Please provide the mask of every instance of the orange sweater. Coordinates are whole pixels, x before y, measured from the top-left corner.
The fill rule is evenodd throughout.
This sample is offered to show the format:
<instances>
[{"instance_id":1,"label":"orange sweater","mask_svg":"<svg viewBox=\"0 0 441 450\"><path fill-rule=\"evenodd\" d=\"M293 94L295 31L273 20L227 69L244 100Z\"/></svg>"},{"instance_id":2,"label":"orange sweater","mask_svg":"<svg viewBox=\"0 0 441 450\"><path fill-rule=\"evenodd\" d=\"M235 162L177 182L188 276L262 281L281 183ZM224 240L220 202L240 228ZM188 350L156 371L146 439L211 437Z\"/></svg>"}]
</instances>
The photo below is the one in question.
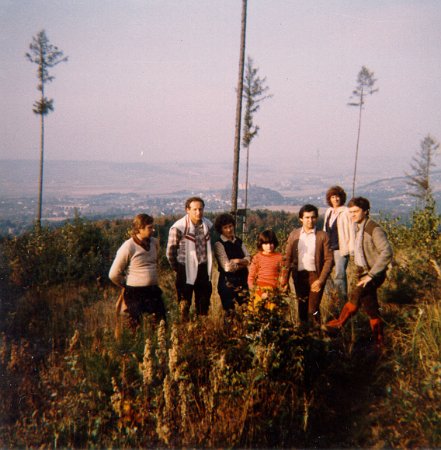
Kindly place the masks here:
<instances>
[{"instance_id":1,"label":"orange sweater","mask_svg":"<svg viewBox=\"0 0 441 450\"><path fill-rule=\"evenodd\" d=\"M279 278L282 274L283 266L281 253L276 252L266 255L260 252L253 256L249 270L248 281L248 285L251 290L255 286L275 288L279 286Z\"/></svg>"}]
</instances>

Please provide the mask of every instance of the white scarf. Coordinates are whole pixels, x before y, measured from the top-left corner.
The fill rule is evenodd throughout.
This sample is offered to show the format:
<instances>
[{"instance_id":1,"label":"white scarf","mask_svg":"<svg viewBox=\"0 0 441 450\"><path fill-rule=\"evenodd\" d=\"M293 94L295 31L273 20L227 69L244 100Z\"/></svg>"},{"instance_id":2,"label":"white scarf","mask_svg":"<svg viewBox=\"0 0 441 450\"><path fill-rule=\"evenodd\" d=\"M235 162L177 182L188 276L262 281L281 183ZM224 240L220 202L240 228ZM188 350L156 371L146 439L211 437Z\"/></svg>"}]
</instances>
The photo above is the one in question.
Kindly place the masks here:
<instances>
[{"instance_id":1,"label":"white scarf","mask_svg":"<svg viewBox=\"0 0 441 450\"><path fill-rule=\"evenodd\" d=\"M195 225L190 221L188 214L178 221L173 225L182 233L182 239L184 239L185 247L185 256L186 278L187 284L193 285L197 277L198 265L198 261L195 242ZM212 262L212 253L210 239L210 230L213 224L207 219L203 217L202 222L204 233L204 237L207 243L207 266L209 279L211 280Z\"/></svg>"}]
</instances>

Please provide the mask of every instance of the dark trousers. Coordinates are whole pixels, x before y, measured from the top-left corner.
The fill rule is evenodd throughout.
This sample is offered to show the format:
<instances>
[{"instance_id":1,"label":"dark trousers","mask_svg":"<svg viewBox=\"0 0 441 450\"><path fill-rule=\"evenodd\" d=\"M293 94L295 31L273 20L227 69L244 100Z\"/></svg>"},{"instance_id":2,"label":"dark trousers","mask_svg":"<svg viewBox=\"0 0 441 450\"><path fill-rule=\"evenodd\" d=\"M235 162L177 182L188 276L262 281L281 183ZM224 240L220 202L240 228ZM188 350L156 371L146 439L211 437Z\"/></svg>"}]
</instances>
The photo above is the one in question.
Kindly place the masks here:
<instances>
[{"instance_id":1,"label":"dark trousers","mask_svg":"<svg viewBox=\"0 0 441 450\"><path fill-rule=\"evenodd\" d=\"M247 301L248 297L248 289L246 281L246 278L240 277L235 278L231 276L227 277L222 271L219 275L218 285L217 287L223 308L226 311L234 309L236 303L239 305L241 305Z\"/></svg>"},{"instance_id":2,"label":"dark trousers","mask_svg":"<svg viewBox=\"0 0 441 450\"><path fill-rule=\"evenodd\" d=\"M136 328L140 323L142 314L146 313L149 314L155 314L158 320L166 320L166 312L162 296L162 290L157 286L134 287L130 286L126 286L124 293L124 303L126 304L126 308L125 312L128 316L128 323L131 328Z\"/></svg>"},{"instance_id":3,"label":"dark trousers","mask_svg":"<svg viewBox=\"0 0 441 450\"><path fill-rule=\"evenodd\" d=\"M384 282L386 277L386 271L380 275L374 278L364 287L358 286L354 286L350 295L350 302L359 308L363 307L370 319L375 319L380 317L377 290ZM366 272L362 267L357 267L357 281L367 274Z\"/></svg>"},{"instance_id":4,"label":"dark trousers","mask_svg":"<svg viewBox=\"0 0 441 450\"><path fill-rule=\"evenodd\" d=\"M317 280L318 278L317 272L301 271L293 273L293 279L297 297L298 299L298 311L300 322L306 322L310 320L316 323L320 324L320 305L323 294L323 288L318 292L311 292L310 288L313 282Z\"/></svg>"},{"instance_id":5,"label":"dark trousers","mask_svg":"<svg viewBox=\"0 0 441 450\"><path fill-rule=\"evenodd\" d=\"M185 266L179 263L176 275L176 286L178 301L180 304L185 319L188 314L194 292L196 311L198 315L207 315L209 309L212 290L212 285L208 275L208 271L207 264L199 264L197 275L194 285L187 284L186 279L186 273Z\"/></svg>"}]
</instances>

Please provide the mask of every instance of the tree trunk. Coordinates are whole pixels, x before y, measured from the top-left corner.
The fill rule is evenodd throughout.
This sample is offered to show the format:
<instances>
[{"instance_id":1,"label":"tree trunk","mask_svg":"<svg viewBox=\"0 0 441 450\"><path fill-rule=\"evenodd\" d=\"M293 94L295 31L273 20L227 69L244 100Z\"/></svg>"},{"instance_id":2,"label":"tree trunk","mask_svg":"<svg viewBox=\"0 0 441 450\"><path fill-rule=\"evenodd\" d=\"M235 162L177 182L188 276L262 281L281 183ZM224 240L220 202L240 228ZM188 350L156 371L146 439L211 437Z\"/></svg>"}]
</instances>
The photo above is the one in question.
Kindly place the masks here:
<instances>
[{"instance_id":1,"label":"tree trunk","mask_svg":"<svg viewBox=\"0 0 441 450\"><path fill-rule=\"evenodd\" d=\"M40 161L39 184L39 196L38 201L37 222L37 229L41 229L42 208L43 194L43 179L44 157L44 114L41 114L41 125L40 148Z\"/></svg>"},{"instance_id":2,"label":"tree trunk","mask_svg":"<svg viewBox=\"0 0 441 450\"><path fill-rule=\"evenodd\" d=\"M363 102L363 88L361 91L360 102L359 117L358 132L357 137L356 150L355 161L353 178L352 193L352 197L356 196L355 195L355 189L356 177L358 158L359 149L359 145L361 126L361 121Z\"/></svg>"},{"instance_id":3,"label":"tree trunk","mask_svg":"<svg viewBox=\"0 0 441 450\"><path fill-rule=\"evenodd\" d=\"M244 236L247 231L247 218L248 196L248 191L249 169L249 145L247 145L246 160L246 167L245 186L245 190L244 211L243 222L242 233L242 237L245 237Z\"/></svg>"},{"instance_id":4,"label":"tree trunk","mask_svg":"<svg viewBox=\"0 0 441 450\"><path fill-rule=\"evenodd\" d=\"M237 214L238 186L239 172L240 149L241 137L241 125L242 107L243 85L245 53L246 29L247 0L242 0L241 40L240 55L239 66L239 70L237 90L236 119L235 132L234 151L233 174L231 207L231 211L236 220Z\"/></svg>"}]
</instances>

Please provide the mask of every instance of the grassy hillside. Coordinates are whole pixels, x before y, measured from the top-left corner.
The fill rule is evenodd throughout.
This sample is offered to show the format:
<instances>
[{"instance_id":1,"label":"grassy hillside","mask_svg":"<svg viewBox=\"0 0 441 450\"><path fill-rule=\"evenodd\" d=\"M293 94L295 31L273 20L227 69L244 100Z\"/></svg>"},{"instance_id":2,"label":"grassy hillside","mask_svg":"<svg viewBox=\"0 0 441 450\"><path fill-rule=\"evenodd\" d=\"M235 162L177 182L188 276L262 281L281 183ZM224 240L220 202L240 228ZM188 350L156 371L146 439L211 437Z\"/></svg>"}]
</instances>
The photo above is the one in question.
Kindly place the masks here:
<instances>
[{"instance_id":1,"label":"grassy hillside","mask_svg":"<svg viewBox=\"0 0 441 450\"><path fill-rule=\"evenodd\" d=\"M431 448L440 446L441 359L440 266L441 258L440 219L431 208L415 213L409 228L392 221L384 222L396 256L387 281L379 293L386 326L386 347L379 353L371 342L367 318L361 312L340 336L331 340L317 331L307 331L298 326L295 297L292 293L277 299L278 309L251 314L245 306L229 318L225 318L217 294L213 294L209 317L180 324L174 294L174 279L161 253L160 278L168 313L168 323L155 324L148 317L135 335L125 330L116 338L115 302L119 292L107 281L107 273L117 248L126 237L128 221L88 222L78 219L64 226L1 241L0 384L0 446L5 447L139 447L280 447L311 448L320 447ZM298 224L292 214L257 211L249 220L248 248L253 249L256 232L272 226L283 244L290 229ZM326 294L322 306L325 319L335 312L335 299ZM162 218L159 226L162 252L172 218Z\"/></svg>"}]
</instances>

